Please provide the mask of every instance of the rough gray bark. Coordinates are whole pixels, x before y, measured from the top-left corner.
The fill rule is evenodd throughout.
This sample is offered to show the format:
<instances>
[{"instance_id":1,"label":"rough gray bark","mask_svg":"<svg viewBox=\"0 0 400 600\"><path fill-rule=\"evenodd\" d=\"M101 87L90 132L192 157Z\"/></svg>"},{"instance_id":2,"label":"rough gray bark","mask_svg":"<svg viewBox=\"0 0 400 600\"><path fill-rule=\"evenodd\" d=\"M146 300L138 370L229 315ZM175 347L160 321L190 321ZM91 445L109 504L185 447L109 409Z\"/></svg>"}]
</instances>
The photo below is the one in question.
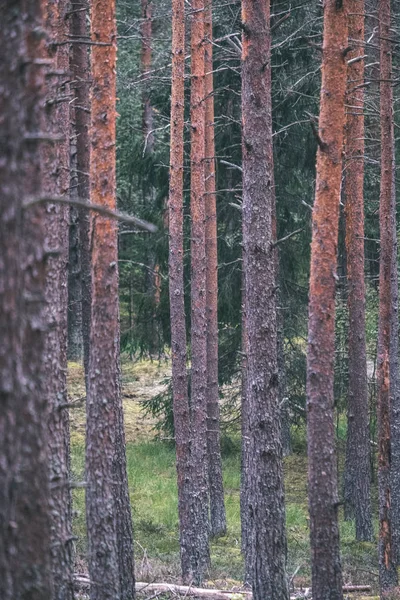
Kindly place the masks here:
<instances>
[{"instance_id":1,"label":"rough gray bark","mask_svg":"<svg viewBox=\"0 0 400 600\"><path fill-rule=\"evenodd\" d=\"M0 582L0 597L4 600L40 600L52 598L50 532L47 436L47 397L44 386L45 376L44 346L47 328L45 304L46 259L44 206L36 206L24 211L23 206L24 199L41 195L40 134L43 130L44 104L44 72L42 44L38 31L43 31L44 26L40 0L6 0L0 3L0 41L2 52L0 63L0 331Z\"/></svg>"},{"instance_id":2,"label":"rough gray bark","mask_svg":"<svg viewBox=\"0 0 400 600\"><path fill-rule=\"evenodd\" d=\"M47 333L45 350L46 390L49 413L48 422L48 441L49 445L52 570L54 585L54 599L59 600L73 600L72 498L69 483L70 479L69 414L67 407L67 322L69 207L65 205L47 205L46 214L46 246L50 254L47 265L46 282L46 300L49 328ZM70 155L69 140L69 103L64 100L69 94L68 76L69 66L69 47L65 43L68 33L68 22L66 18L67 2L52 0L46 2L47 52L51 63L47 75L46 113L48 135L62 138L57 144L46 144L42 150L44 192L50 196L68 196Z\"/></svg>"},{"instance_id":3,"label":"rough gray bark","mask_svg":"<svg viewBox=\"0 0 400 600\"><path fill-rule=\"evenodd\" d=\"M88 50L86 44L72 44L70 67L73 75L71 83L71 88L75 100L73 104L74 124L76 139L76 162L77 196L84 199L89 198L90 191L89 184L90 154L89 134L90 120L90 66ZM90 218L89 211L82 209L78 211L81 281L81 298L83 356L86 381L87 382L89 356L91 312L91 270L90 247ZM71 34L77 38L85 38L88 34L87 20L88 0L80 0L74 4L74 10L70 16Z\"/></svg>"},{"instance_id":4,"label":"rough gray bark","mask_svg":"<svg viewBox=\"0 0 400 600\"><path fill-rule=\"evenodd\" d=\"M191 575L190 544L190 466L189 462L190 444L190 422L186 363L187 359L185 308L184 302L183 227L183 171L184 149L183 141L184 125L185 24L185 15L184 0L172 0L172 67L171 90L171 126L170 149L170 180L168 209L169 221L169 286L171 333L173 409L175 434L180 542L181 566L183 581L190 581Z\"/></svg>"},{"instance_id":5,"label":"rough gray bark","mask_svg":"<svg viewBox=\"0 0 400 600\"><path fill-rule=\"evenodd\" d=\"M347 107L345 139L346 174L345 181L346 248L349 324L349 383L347 417L347 436L344 482L345 518L355 518L357 540L371 540L373 536L370 490L370 447L365 316L364 237L364 89L360 82L364 81L364 30L365 8L363 0L349 0L348 7L349 39L353 39L356 47L349 55L349 59L362 58L354 62L349 62L347 70Z\"/></svg>"},{"instance_id":6,"label":"rough gray bark","mask_svg":"<svg viewBox=\"0 0 400 600\"><path fill-rule=\"evenodd\" d=\"M69 252L68 275L68 360L77 362L81 360L83 351L82 332L82 295L81 276L80 253L79 228L79 213L76 207L71 207L70 212L69 235ZM76 188L71 186L71 196ZM75 185L75 179L73 179L71 184Z\"/></svg>"},{"instance_id":7,"label":"rough gray bark","mask_svg":"<svg viewBox=\"0 0 400 600\"><path fill-rule=\"evenodd\" d=\"M393 301L392 294L395 280L393 270L393 261L395 254L393 221L394 193L394 129L392 71L392 54L390 22L391 18L391 0L379 0L380 74L380 105L381 151L380 210L380 254L379 299L378 348L377 373L378 449L379 529L379 578L381 593L397 586L398 579L393 541L392 513L391 466L392 451L391 444L391 425L393 393L391 387L393 376L391 361L393 348Z\"/></svg>"},{"instance_id":8,"label":"rough gray bark","mask_svg":"<svg viewBox=\"0 0 400 600\"><path fill-rule=\"evenodd\" d=\"M324 19L322 72L315 196L312 219L312 233L307 361L307 422L308 444L308 484L312 565L312 596L319 600L341 600L343 596L339 538L336 446L334 420L334 366L335 344L335 297L340 194L341 190L343 137L345 114L346 69L345 52L348 43L346 3L333 0L326 0L324 4Z\"/></svg>"},{"instance_id":9,"label":"rough gray bark","mask_svg":"<svg viewBox=\"0 0 400 600\"><path fill-rule=\"evenodd\" d=\"M248 426L248 449L245 506L248 528L245 547L246 575L250 575L254 600L287 600L289 595L285 570L286 546L284 493L281 434L281 413L278 398L277 335L276 308L276 272L274 252L275 208L272 135L270 3L256 0L243 0L242 5L242 83L243 231L245 282L245 306L247 337L247 380L246 395Z\"/></svg>"}]
</instances>

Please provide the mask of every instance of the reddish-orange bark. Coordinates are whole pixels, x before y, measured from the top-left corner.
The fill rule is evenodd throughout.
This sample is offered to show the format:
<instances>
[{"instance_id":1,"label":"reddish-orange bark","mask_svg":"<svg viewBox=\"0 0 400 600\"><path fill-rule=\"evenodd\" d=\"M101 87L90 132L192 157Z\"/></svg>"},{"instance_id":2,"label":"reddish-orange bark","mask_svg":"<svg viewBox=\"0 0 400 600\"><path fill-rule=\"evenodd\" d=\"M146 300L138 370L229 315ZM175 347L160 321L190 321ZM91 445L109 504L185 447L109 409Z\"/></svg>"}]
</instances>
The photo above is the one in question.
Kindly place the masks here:
<instances>
[{"instance_id":1,"label":"reddish-orange bark","mask_svg":"<svg viewBox=\"0 0 400 600\"><path fill-rule=\"evenodd\" d=\"M133 598L135 593L134 580L132 526L126 472L125 443L123 429L123 418L119 377L119 335L118 259L117 226L115 222L96 213L92 218L92 312L87 400L86 473L87 483L86 498L90 577L92 581L91 599L111 600ZM91 151L90 170L91 202L114 210L116 206L115 148L116 102L116 37L115 0L93 0L91 16L92 40L106 45L93 45L92 62L91 126L90 133Z\"/></svg>"},{"instance_id":2,"label":"reddish-orange bark","mask_svg":"<svg viewBox=\"0 0 400 600\"><path fill-rule=\"evenodd\" d=\"M379 0L380 70L380 114L381 136L381 172L380 195L380 256L379 301L378 354L377 376L378 446L379 522L379 569L381 590L385 591L397 585L397 573L392 539L390 470L391 466L391 423L390 356L392 308L393 248L394 243L392 205L394 198L394 128L392 74L392 55L390 22L391 16L390 0Z\"/></svg>"},{"instance_id":3,"label":"reddish-orange bark","mask_svg":"<svg viewBox=\"0 0 400 600\"><path fill-rule=\"evenodd\" d=\"M365 11L364 0L348 0L348 36L355 48L349 55L350 59L360 58L355 62L350 60L347 71L347 101L345 154L346 162L345 185L346 244L349 323L349 388L347 417L348 423L347 436L345 480L345 513L356 518L356 537L360 540L371 540L373 534L370 492L370 452L365 321L364 239L364 199L363 195L364 175L364 89L361 84L364 80L364 29Z\"/></svg>"},{"instance_id":4,"label":"reddish-orange bark","mask_svg":"<svg viewBox=\"0 0 400 600\"><path fill-rule=\"evenodd\" d=\"M338 518L337 463L335 453L334 402L333 388L334 376L335 334L335 298L337 243L342 170L343 133L345 121L345 112L347 25L346 3L335 0L327 0L324 4L324 26L322 76L319 125L315 200L313 210L307 366L308 480L312 563L312 578L313 598L343 598L339 541Z\"/></svg>"},{"instance_id":5,"label":"reddish-orange bark","mask_svg":"<svg viewBox=\"0 0 400 600\"><path fill-rule=\"evenodd\" d=\"M207 352L207 408L208 422L207 426L208 448L208 464L210 495L210 510L211 536L223 535L226 531L226 516L225 512L220 445L220 418L218 372L218 271L217 248L217 222L216 199L214 122L213 52L212 47L213 36L212 27L212 1L210 0L205 9L205 153L205 171L206 255Z\"/></svg>"},{"instance_id":6,"label":"reddish-orange bark","mask_svg":"<svg viewBox=\"0 0 400 600\"><path fill-rule=\"evenodd\" d=\"M207 445L207 346L206 293L205 201L205 66L204 43L204 0L193 0L192 5L191 48L191 105L190 110L191 132L191 153L190 157L191 173L191 437L191 448L190 457L191 465L192 505L191 509L192 519L192 578L198 582L204 577L209 561L208 530L208 496Z\"/></svg>"},{"instance_id":7,"label":"reddish-orange bark","mask_svg":"<svg viewBox=\"0 0 400 600\"><path fill-rule=\"evenodd\" d=\"M185 309L184 303L183 228L183 171L184 149L183 141L184 127L185 21L184 0L172 0L172 61L171 106L170 169L170 179L168 213L169 241L169 285L171 328L172 374L173 407L176 450L176 461L178 488L178 505L182 578L186 581L190 580L191 568L190 541L190 476L189 472L190 430L188 391L186 365L187 359Z\"/></svg>"}]
</instances>

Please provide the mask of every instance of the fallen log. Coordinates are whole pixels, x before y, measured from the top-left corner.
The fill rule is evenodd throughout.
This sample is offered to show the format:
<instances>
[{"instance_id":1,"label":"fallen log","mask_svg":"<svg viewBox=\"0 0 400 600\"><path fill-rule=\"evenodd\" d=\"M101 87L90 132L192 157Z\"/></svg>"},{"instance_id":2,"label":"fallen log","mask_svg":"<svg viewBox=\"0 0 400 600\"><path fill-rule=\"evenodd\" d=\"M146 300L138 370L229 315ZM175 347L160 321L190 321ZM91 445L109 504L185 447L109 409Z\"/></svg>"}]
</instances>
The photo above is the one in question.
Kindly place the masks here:
<instances>
[{"instance_id":1,"label":"fallen log","mask_svg":"<svg viewBox=\"0 0 400 600\"><path fill-rule=\"evenodd\" d=\"M152 593L169 593L180 596L202 598L209 600L252 600L252 592L242 590L234 591L228 591L206 588L201 588L165 583L154 583L136 582L135 590L139 593L149 592ZM371 585L345 585L343 588L343 593L371 592ZM311 599L311 589L307 588L303 590L295 590L295 592L291 597L292 600L303 598ZM90 586L90 579L85 575L75 575L75 582L83 586Z\"/></svg>"}]
</instances>

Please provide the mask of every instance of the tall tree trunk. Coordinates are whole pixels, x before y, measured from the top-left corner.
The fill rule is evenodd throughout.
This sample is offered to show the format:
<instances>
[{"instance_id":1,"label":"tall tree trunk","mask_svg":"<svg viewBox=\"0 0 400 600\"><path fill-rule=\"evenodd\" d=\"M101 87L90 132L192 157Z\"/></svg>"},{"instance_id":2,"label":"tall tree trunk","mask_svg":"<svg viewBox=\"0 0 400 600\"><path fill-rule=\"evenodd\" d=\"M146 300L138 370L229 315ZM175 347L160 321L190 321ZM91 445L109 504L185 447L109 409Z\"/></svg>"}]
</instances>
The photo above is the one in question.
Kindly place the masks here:
<instances>
[{"instance_id":1,"label":"tall tree trunk","mask_svg":"<svg viewBox=\"0 0 400 600\"><path fill-rule=\"evenodd\" d=\"M345 477L345 514L356 517L356 539L370 541L373 535L370 490L370 444L369 425L365 315L364 242L364 200L363 196L364 176L364 89L360 82L364 82L364 32L365 8L363 0L348 0L348 31L349 41L357 48L348 56L352 59L359 58L356 62L350 61L347 70L347 103L345 152L346 160L345 195L345 211L349 328L348 352L349 358L349 384L347 418L347 435Z\"/></svg>"},{"instance_id":2,"label":"tall tree trunk","mask_svg":"<svg viewBox=\"0 0 400 600\"><path fill-rule=\"evenodd\" d=\"M192 492L191 493L191 564L192 578L195 583L201 582L209 565L209 542L208 495L209 497L207 450L207 327L206 304L206 249L205 226L205 54L204 50L205 20L205 6L203 0L193 0L192 5L191 40L191 96L190 100L191 140L191 154L190 158L191 170L191 403L190 407L191 419L190 451Z\"/></svg>"},{"instance_id":3,"label":"tall tree trunk","mask_svg":"<svg viewBox=\"0 0 400 600\"><path fill-rule=\"evenodd\" d=\"M191 568L190 553L190 467L189 463L190 447L190 421L186 364L187 360L185 308L184 304L183 225L183 171L184 149L184 86L185 64L185 19L184 0L172 0L172 60L171 105L170 168L170 179L168 213L169 227L169 286L171 333L173 410L175 434L178 493L178 505L182 578L186 581L190 581Z\"/></svg>"},{"instance_id":4,"label":"tall tree trunk","mask_svg":"<svg viewBox=\"0 0 400 600\"><path fill-rule=\"evenodd\" d=\"M391 15L390 0L379 0L380 68L380 112L381 134L381 174L380 197L380 265L379 290L378 362L377 369L378 409L378 476L379 498L379 570L381 591L385 591L397 585L397 575L392 537L391 492L391 391L391 368L390 361L393 305L391 295L392 291L394 244L392 207L394 191L394 133L393 110L392 69L392 56L390 22Z\"/></svg>"},{"instance_id":5,"label":"tall tree trunk","mask_svg":"<svg viewBox=\"0 0 400 600\"><path fill-rule=\"evenodd\" d=\"M68 360L77 362L81 360L83 351L82 334L82 296L81 273L79 226L79 210L75 207L70 207L69 240L68 282L68 339L67 352ZM76 187L77 189L76 174L76 166L72 164L71 167L72 174L71 178L70 193L72 198L77 198ZM76 155L71 153L71 160L75 161ZM76 135L72 127L71 136Z\"/></svg>"},{"instance_id":6,"label":"tall tree trunk","mask_svg":"<svg viewBox=\"0 0 400 600\"><path fill-rule=\"evenodd\" d=\"M220 440L220 416L218 374L218 271L217 248L217 224L215 170L214 113L213 58L212 44L213 40L212 23L212 3L210 0L205 9L205 121L205 169L206 267L207 337L207 410L208 422L207 426L208 448L208 471L210 495L210 510L211 536L217 536L226 534L226 515L225 511Z\"/></svg>"},{"instance_id":7,"label":"tall tree trunk","mask_svg":"<svg viewBox=\"0 0 400 600\"><path fill-rule=\"evenodd\" d=\"M67 406L67 327L69 206L52 204L47 206L46 223L46 244L50 253L47 267L46 294L49 328L46 338L46 387L49 411L48 429L50 471L50 493L52 556L52 568L54 583L54 599L67 600L73 599L72 504L69 469L70 465L69 416ZM50 136L61 136L62 140L56 144L48 144L43 147L42 158L45 167L43 182L45 193L51 196L68 196L70 171L69 122L69 47L66 43L68 34L67 3L55 0L42 3L46 14L46 25L48 33L48 54L52 61L47 78L47 90L46 107L48 132Z\"/></svg>"},{"instance_id":8,"label":"tall tree trunk","mask_svg":"<svg viewBox=\"0 0 400 600\"><path fill-rule=\"evenodd\" d=\"M277 336L276 309L276 272L274 256L274 239L275 200L273 168L271 86L271 58L270 3L260 0L242 0L242 115L243 193L243 230L245 289L245 307L247 331L247 380L246 397L249 438L248 442L246 510L248 523L246 550L246 571L252 579L253 599L258 600L285 600L289 597L285 569L286 543L281 431L281 412L278 399Z\"/></svg>"},{"instance_id":9,"label":"tall tree trunk","mask_svg":"<svg viewBox=\"0 0 400 600\"><path fill-rule=\"evenodd\" d=\"M346 4L335 0L327 0L324 5L324 28L322 74L318 141L316 190L313 213L311 259L309 319L307 367L308 480L312 566L312 595L319 600L339 599L343 598L339 541L338 516L337 465L336 461L334 415L334 396L333 392L335 343L335 295L336 263L342 167L343 133L345 121L345 111L347 24Z\"/></svg>"},{"instance_id":10,"label":"tall tree trunk","mask_svg":"<svg viewBox=\"0 0 400 600\"><path fill-rule=\"evenodd\" d=\"M247 497L248 487L248 473L249 426L248 413L247 392L247 358L248 344L247 333L246 304L245 295L246 291L245 276L244 268L242 266L242 298L241 307L242 311L241 318L241 325L242 329L241 334L241 412L241 469L240 492L240 508L241 530L241 549L242 553L245 558L247 554L248 534L249 530L248 507ZM251 573L248 572L249 562L245 560L245 566L244 581L247 585L251 583ZM244 250L242 254L244 264Z\"/></svg>"},{"instance_id":11,"label":"tall tree trunk","mask_svg":"<svg viewBox=\"0 0 400 600\"><path fill-rule=\"evenodd\" d=\"M143 76L143 81L145 88L142 95L143 113L142 126L146 153L151 154L154 149L153 117L153 111L148 90L146 90L147 83L149 82L150 76L148 73L150 71L152 62L152 9L151 0L141 0L142 21L141 28L142 47L141 50L141 68Z\"/></svg>"},{"instance_id":12,"label":"tall tree trunk","mask_svg":"<svg viewBox=\"0 0 400 600\"><path fill-rule=\"evenodd\" d=\"M44 30L40 0L5 0L0 5L0 41L3 54L0 64L0 303L0 517L0 597L4 600L41 600L52 597L50 530L47 435L47 397L45 387L46 376L44 347L46 334L45 286L46 282L45 211L43 205L24 209L24 199L40 197L42 175L40 159L40 140L43 136L44 106L44 64L41 38L36 32Z\"/></svg>"},{"instance_id":13,"label":"tall tree trunk","mask_svg":"<svg viewBox=\"0 0 400 600\"><path fill-rule=\"evenodd\" d=\"M115 222L96 214L92 221L92 312L87 403L86 461L86 475L87 479L86 504L89 551L89 569L91 581L91 600L120 600L134 597L133 549L132 526L126 476L125 442L123 438L123 419L119 375L119 334L118 265L117 228ZM91 142L90 179L91 183L91 201L115 210L115 134L116 38L115 1L96 0L91 7L92 41L108 44L106 46L94 45L92 53Z\"/></svg>"},{"instance_id":14,"label":"tall tree trunk","mask_svg":"<svg viewBox=\"0 0 400 600\"><path fill-rule=\"evenodd\" d=\"M89 184L90 154L89 132L90 122L90 100L89 95L90 83L90 67L88 50L86 44L72 44L70 65L73 79L71 83L74 99L73 105L76 140L76 158L77 196L85 200L89 200L90 190ZM84 209L78 209L79 227L79 242L81 275L82 329L83 357L85 371L86 385L89 365L90 327L91 319L91 269L90 246L90 212ZM71 33L74 37L82 39L86 38L88 34L87 22L88 0L79 0L75 5L70 17Z\"/></svg>"}]
</instances>

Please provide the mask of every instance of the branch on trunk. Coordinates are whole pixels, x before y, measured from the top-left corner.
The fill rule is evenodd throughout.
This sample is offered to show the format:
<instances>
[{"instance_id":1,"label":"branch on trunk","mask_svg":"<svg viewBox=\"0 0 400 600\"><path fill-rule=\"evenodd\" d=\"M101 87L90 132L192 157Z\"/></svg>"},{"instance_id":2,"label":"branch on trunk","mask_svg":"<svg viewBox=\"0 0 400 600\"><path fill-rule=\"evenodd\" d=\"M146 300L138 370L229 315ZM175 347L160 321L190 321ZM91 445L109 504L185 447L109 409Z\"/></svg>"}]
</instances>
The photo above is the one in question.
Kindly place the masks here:
<instances>
[{"instance_id":1,"label":"branch on trunk","mask_svg":"<svg viewBox=\"0 0 400 600\"><path fill-rule=\"evenodd\" d=\"M157 226L140 219L134 216L128 215L121 212L115 211L104 206L90 203L82 199L73 199L66 197L59 197L43 196L43 197L27 199L24 203L24 209L34 205L45 203L64 204L72 206L76 206L88 210L94 211L103 216L116 220L120 222L133 224L152 233L158 230Z\"/></svg>"},{"instance_id":2,"label":"branch on trunk","mask_svg":"<svg viewBox=\"0 0 400 600\"><path fill-rule=\"evenodd\" d=\"M316 126L314 117L310 115L310 123L312 130L314 136L321 151L326 151L326 150L328 146L321 138L319 134L318 130Z\"/></svg>"},{"instance_id":3,"label":"branch on trunk","mask_svg":"<svg viewBox=\"0 0 400 600\"><path fill-rule=\"evenodd\" d=\"M278 245L288 240L292 237L296 235L304 230L304 228L300 228L296 230L283 237L271 244L272 248L274 248Z\"/></svg>"}]
</instances>

